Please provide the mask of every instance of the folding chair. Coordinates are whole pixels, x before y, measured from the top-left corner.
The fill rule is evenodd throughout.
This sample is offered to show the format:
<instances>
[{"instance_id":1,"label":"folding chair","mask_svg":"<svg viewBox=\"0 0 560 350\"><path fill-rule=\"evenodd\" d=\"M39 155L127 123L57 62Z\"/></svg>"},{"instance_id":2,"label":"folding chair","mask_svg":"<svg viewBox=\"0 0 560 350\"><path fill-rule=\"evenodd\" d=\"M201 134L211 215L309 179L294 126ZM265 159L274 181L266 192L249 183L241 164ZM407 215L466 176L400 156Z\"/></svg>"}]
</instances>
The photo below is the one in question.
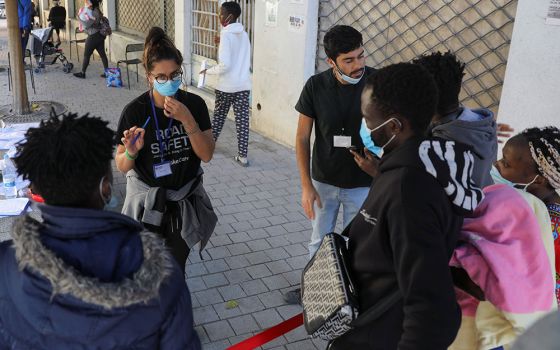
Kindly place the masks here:
<instances>
[{"instance_id":1,"label":"folding chair","mask_svg":"<svg viewBox=\"0 0 560 350\"><path fill-rule=\"evenodd\" d=\"M144 44L128 44L125 49L125 60L119 60L117 63L117 67L119 67L121 63L126 65L128 88L130 89L129 69L129 65L136 65L136 70L137 82L139 81L138 70L138 65L143 62L140 60L142 59L136 58L129 59L128 55L129 53L138 52L143 52L144 48Z\"/></svg>"},{"instance_id":2,"label":"folding chair","mask_svg":"<svg viewBox=\"0 0 560 350\"><path fill-rule=\"evenodd\" d=\"M30 71L30 75L32 86L35 95L37 93L36 92L34 80L34 75L33 62L30 49L26 49L25 51L24 60L24 72L27 71L25 70ZM8 51L8 75L9 91L11 91L11 67L10 54ZM25 58L29 58L29 65L25 63Z\"/></svg>"},{"instance_id":3,"label":"folding chair","mask_svg":"<svg viewBox=\"0 0 560 350\"><path fill-rule=\"evenodd\" d=\"M76 48L77 61L80 62L79 60L78 43L85 43L87 35L84 31L80 31L78 26L77 28L76 26L74 33L75 33L74 38L72 41L71 32L70 33L69 49L70 53L70 59L72 59L72 44L74 44ZM84 38L78 39L78 34L82 34L86 35L86 37Z\"/></svg>"}]
</instances>

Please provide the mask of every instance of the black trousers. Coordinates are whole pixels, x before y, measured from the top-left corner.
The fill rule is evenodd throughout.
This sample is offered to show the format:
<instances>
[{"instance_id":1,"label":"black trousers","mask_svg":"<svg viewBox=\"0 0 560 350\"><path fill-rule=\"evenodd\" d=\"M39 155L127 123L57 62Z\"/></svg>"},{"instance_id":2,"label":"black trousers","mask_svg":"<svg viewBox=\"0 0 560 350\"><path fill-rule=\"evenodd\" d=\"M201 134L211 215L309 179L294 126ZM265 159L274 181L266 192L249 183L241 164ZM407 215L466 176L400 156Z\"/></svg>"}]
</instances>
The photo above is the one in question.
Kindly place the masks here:
<instances>
[{"instance_id":1,"label":"black trousers","mask_svg":"<svg viewBox=\"0 0 560 350\"><path fill-rule=\"evenodd\" d=\"M84 56L82 70L83 73L85 73L89 64L91 56L94 50L96 50L101 58L104 68L107 69L108 67L108 60L105 51L105 36L98 32L88 36L85 43Z\"/></svg>"},{"instance_id":2,"label":"black trousers","mask_svg":"<svg viewBox=\"0 0 560 350\"><path fill-rule=\"evenodd\" d=\"M190 249L184 240L181 235L182 221L179 205L175 202L167 202L165 211L162 218L162 223L159 227L147 224L144 224L147 229L160 235L164 240L166 245L173 256L180 266L184 275L185 271L185 267L190 250Z\"/></svg>"}]
</instances>

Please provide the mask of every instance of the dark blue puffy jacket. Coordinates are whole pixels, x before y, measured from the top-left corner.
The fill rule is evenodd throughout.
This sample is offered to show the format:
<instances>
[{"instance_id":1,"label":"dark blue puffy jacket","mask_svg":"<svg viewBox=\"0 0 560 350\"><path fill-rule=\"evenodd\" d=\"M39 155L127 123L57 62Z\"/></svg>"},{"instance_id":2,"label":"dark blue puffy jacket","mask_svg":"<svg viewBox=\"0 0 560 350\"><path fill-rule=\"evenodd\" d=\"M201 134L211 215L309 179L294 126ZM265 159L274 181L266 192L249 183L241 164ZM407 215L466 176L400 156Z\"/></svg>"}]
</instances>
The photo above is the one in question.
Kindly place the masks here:
<instances>
[{"instance_id":1,"label":"dark blue puffy jacket","mask_svg":"<svg viewBox=\"0 0 560 350\"><path fill-rule=\"evenodd\" d=\"M105 211L42 206L43 223L28 217L19 218L13 228L12 240L0 243L0 349L27 350L143 349L198 350L202 347L194 329L190 296L180 268L166 250L163 241L153 233L142 231L142 227L133 220L120 214Z\"/></svg>"}]
</instances>

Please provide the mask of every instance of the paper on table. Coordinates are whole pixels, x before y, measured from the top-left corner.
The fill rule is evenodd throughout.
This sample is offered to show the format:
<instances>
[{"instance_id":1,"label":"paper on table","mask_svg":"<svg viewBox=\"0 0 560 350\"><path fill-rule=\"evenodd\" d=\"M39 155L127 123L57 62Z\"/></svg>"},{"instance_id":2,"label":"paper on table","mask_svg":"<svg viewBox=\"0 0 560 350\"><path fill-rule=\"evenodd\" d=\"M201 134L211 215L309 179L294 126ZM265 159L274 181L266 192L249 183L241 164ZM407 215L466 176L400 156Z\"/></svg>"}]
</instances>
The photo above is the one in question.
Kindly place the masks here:
<instances>
[{"instance_id":1,"label":"paper on table","mask_svg":"<svg viewBox=\"0 0 560 350\"><path fill-rule=\"evenodd\" d=\"M29 202L29 198L16 198L10 199L0 200L0 216L16 216L21 214L26 208Z\"/></svg>"}]
</instances>

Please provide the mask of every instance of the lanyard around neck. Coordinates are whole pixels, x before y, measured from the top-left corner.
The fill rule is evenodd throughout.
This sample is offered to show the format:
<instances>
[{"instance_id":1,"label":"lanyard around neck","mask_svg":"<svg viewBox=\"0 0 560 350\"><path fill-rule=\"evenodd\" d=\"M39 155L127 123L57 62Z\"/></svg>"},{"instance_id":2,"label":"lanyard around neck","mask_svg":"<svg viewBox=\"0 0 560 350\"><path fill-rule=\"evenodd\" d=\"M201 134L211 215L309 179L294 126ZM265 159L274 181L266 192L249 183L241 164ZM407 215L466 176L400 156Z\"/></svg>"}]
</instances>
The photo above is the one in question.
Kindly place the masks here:
<instances>
[{"instance_id":1,"label":"lanyard around neck","mask_svg":"<svg viewBox=\"0 0 560 350\"><path fill-rule=\"evenodd\" d=\"M150 100L152 109L153 117L155 122L156 130L156 137L159 143L160 148L161 160L163 161L164 157L163 144L166 139L166 135L169 135L169 138L171 138L171 132L170 132L174 118L170 118L168 126L164 134L160 136L160 129L155 107L155 104L152 92L150 91L149 96L150 94Z\"/></svg>"}]
</instances>

